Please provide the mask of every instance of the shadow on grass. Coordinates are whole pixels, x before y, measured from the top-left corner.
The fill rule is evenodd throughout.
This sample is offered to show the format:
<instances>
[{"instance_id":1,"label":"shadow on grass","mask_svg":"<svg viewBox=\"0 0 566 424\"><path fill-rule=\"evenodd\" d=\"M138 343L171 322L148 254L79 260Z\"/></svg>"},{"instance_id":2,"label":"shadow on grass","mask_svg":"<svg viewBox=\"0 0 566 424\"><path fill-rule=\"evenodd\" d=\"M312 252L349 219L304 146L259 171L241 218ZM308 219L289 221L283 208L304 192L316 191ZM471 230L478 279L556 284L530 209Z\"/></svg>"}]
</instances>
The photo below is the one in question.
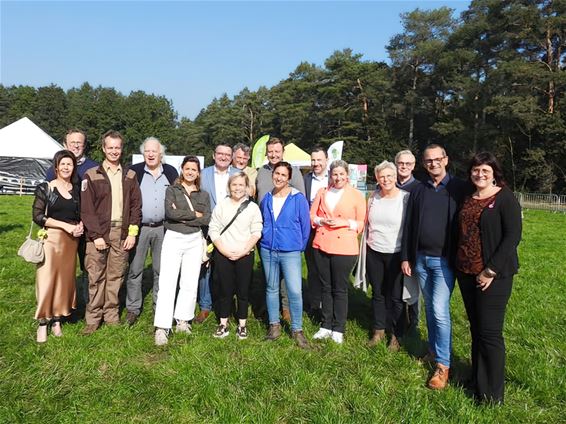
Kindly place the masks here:
<instances>
[{"instance_id":1,"label":"shadow on grass","mask_svg":"<svg viewBox=\"0 0 566 424\"><path fill-rule=\"evenodd\" d=\"M23 226L19 224L2 224L4 225L0 225L0 234L9 232L16 229L20 229L24 227ZM29 231L29 227L28 225L28 229Z\"/></svg>"}]
</instances>

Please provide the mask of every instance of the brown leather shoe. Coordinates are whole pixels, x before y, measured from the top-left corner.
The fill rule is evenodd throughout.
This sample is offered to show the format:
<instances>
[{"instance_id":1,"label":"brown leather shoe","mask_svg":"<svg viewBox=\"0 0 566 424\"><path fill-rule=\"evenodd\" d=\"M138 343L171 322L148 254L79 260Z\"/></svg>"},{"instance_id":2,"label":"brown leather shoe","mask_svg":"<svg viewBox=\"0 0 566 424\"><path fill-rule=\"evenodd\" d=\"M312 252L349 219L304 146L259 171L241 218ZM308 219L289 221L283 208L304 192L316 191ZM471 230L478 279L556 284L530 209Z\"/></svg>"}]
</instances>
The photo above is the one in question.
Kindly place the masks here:
<instances>
[{"instance_id":1,"label":"brown leather shoe","mask_svg":"<svg viewBox=\"0 0 566 424\"><path fill-rule=\"evenodd\" d=\"M266 335L265 339L273 341L277 339L281 336L281 325L279 324L271 324L269 328L268 334Z\"/></svg>"},{"instance_id":2,"label":"brown leather shoe","mask_svg":"<svg viewBox=\"0 0 566 424\"><path fill-rule=\"evenodd\" d=\"M428 382L428 388L435 390L441 390L445 388L448 383L449 371L449 367L447 367L437 363L436 368L434 373Z\"/></svg>"},{"instance_id":3,"label":"brown leather shoe","mask_svg":"<svg viewBox=\"0 0 566 424\"><path fill-rule=\"evenodd\" d=\"M299 331L293 331L292 336L293 339L298 347L302 349L307 349L309 348L309 344L302 330L297 330Z\"/></svg>"},{"instance_id":4,"label":"brown leather shoe","mask_svg":"<svg viewBox=\"0 0 566 424\"><path fill-rule=\"evenodd\" d=\"M83 330L81 334L87 336L92 334L99 329L99 324L87 324Z\"/></svg>"},{"instance_id":5,"label":"brown leather shoe","mask_svg":"<svg viewBox=\"0 0 566 424\"><path fill-rule=\"evenodd\" d=\"M128 312L126 317L126 321L129 326L133 326L137 321L138 319L138 315L133 312Z\"/></svg>"},{"instance_id":6,"label":"brown leather shoe","mask_svg":"<svg viewBox=\"0 0 566 424\"><path fill-rule=\"evenodd\" d=\"M287 322L290 323L291 321L290 311L287 309L283 309L282 312L282 319Z\"/></svg>"},{"instance_id":7,"label":"brown leather shoe","mask_svg":"<svg viewBox=\"0 0 566 424\"><path fill-rule=\"evenodd\" d=\"M367 347L371 348L374 347L383 340L384 340L385 336L385 330L381 329L382 330L373 330L373 334L371 338L367 343Z\"/></svg>"},{"instance_id":8,"label":"brown leather shoe","mask_svg":"<svg viewBox=\"0 0 566 424\"><path fill-rule=\"evenodd\" d=\"M397 352L399 351L401 346L399 341L395 335L391 335L391 338L389 342L387 347L389 351L393 352Z\"/></svg>"},{"instance_id":9,"label":"brown leather shoe","mask_svg":"<svg viewBox=\"0 0 566 424\"><path fill-rule=\"evenodd\" d=\"M202 310L201 310L197 317L194 319L194 323L198 324L202 324L208 317L211 311L204 309Z\"/></svg>"}]
</instances>

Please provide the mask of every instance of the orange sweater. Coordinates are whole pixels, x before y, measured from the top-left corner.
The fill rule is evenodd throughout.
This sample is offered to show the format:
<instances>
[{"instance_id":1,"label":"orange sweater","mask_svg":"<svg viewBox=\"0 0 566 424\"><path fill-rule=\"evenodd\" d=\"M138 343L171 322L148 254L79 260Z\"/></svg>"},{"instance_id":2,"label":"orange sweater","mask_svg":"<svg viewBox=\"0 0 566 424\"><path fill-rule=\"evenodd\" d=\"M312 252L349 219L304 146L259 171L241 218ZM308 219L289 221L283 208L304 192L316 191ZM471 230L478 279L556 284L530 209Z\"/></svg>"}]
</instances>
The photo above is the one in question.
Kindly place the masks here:
<instances>
[{"instance_id":1,"label":"orange sweater","mask_svg":"<svg viewBox=\"0 0 566 424\"><path fill-rule=\"evenodd\" d=\"M362 193L348 184L344 187L344 191L341 197L333 211L329 210L326 204L325 199L327 192L326 188L319 190L310 210L312 225L316 228L316 232L313 242L313 247L329 254L344 255L358 255L359 251L359 245L357 235L363 231L366 214L366 204L365 199ZM326 225L318 226L314 223L314 217L337 219L353 220L357 222L357 231L353 231L348 227L332 228Z\"/></svg>"}]
</instances>

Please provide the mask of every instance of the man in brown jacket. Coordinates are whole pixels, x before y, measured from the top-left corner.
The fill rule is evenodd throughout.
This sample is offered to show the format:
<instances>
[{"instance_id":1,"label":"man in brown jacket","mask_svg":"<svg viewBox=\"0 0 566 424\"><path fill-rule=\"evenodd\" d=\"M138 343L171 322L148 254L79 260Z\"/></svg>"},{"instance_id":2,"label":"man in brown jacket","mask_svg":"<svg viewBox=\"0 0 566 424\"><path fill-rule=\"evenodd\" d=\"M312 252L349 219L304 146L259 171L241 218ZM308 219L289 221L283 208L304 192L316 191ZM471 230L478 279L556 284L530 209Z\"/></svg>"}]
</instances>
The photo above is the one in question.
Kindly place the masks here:
<instances>
[{"instance_id":1,"label":"man in brown jacket","mask_svg":"<svg viewBox=\"0 0 566 424\"><path fill-rule=\"evenodd\" d=\"M141 220L141 194L135 171L123 169L120 161L122 153L123 137L119 132L111 130L102 135L102 149L106 158L100 166L90 169L84 174L81 186L81 218L84 224L87 242L85 264L89 279L89 301L87 305L85 318L86 324L82 334L89 335L98 329L103 321L109 325L119 324L119 308L118 293L124 278L128 260L128 252L134 247Z\"/></svg>"}]
</instances>

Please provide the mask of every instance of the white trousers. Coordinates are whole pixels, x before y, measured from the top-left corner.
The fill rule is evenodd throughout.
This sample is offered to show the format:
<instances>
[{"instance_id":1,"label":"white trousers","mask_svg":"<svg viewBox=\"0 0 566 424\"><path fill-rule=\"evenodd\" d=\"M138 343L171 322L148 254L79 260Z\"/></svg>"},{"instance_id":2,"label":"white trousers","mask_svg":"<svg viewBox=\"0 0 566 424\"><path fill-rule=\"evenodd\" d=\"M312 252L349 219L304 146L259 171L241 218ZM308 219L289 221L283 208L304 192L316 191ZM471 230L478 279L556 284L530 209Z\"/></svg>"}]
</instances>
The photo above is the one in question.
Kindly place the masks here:
<instances>
[{"instance_id":1,"label":"white trousers","mask_svg":"<svg viewBox=\"0 0 566 424\"><path fill-rule=\"evenodd\" d=\"M202 245L200 232L189 234L182 234L178 232L167 230L164 237L162 249L159 282L159 289L156 306L154 322L154 326L165 329L171 329L173 318L188 321L193 319L194 315L197 296L198 280L201 266L202 250ZM179 291L175 302L176 287L179 280Z\"/></svg>"}]
</instances>

